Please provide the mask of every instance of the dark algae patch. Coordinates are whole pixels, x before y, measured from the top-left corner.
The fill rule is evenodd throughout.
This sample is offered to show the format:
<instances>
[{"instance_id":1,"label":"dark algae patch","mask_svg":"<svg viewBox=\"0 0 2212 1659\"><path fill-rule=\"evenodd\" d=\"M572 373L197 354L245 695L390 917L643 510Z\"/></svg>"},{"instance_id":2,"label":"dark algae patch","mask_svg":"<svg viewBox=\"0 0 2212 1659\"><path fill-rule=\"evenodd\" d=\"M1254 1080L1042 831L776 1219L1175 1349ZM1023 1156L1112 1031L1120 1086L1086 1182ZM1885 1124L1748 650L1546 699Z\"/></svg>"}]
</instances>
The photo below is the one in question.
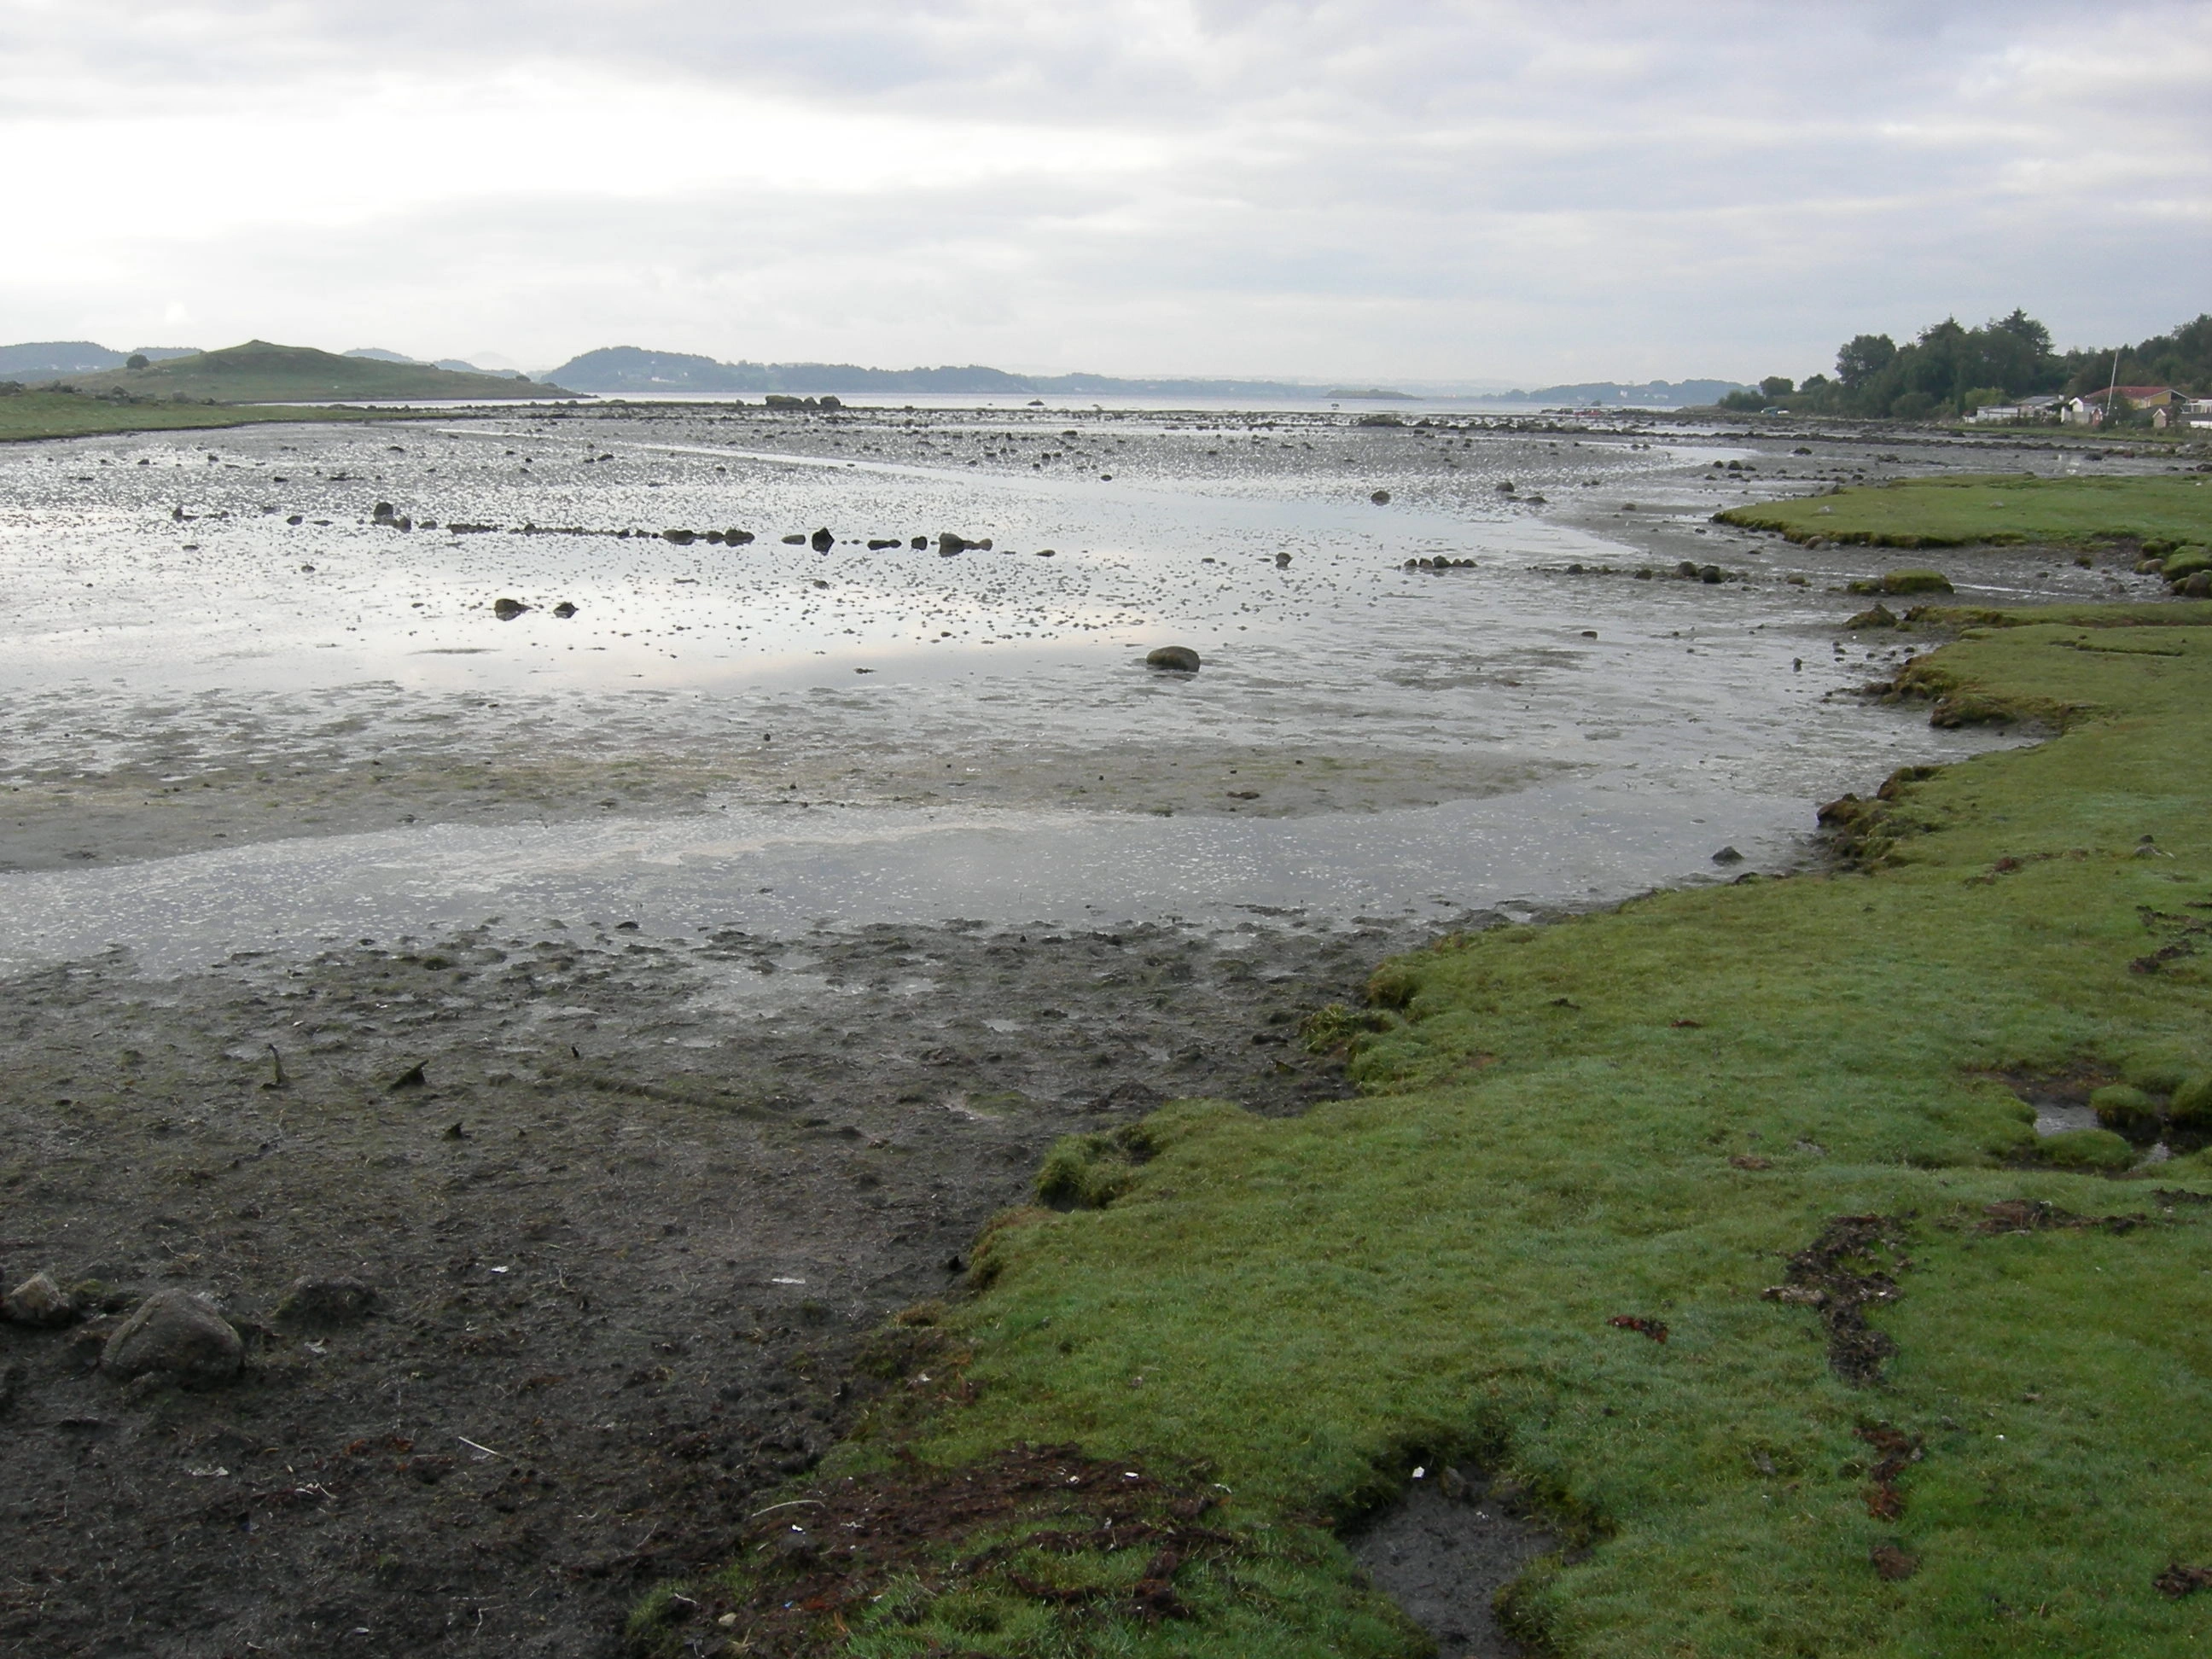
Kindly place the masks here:
<instances>
[{"instance_id":1,"label":"dark algae patch","mask_svg":"<svg viewBox=\"0 0 2212 1659\"><path fill-rule=\"evenodd\" d=\"M1427 1642L1361 1584L1345 1535L1434 1470L1468 1459L1515 1487L1557 1538L1503 1592L1514 1640L1557 1656L2149 1655L2198 1651L2212 1627L2191 1565L2212 1561L2212 1168L2175 1130L2212 1092L2212 976L2188 951L2137 969L2212 903L2212 660L2202 606L2025 611L1978 620L1922 665L1946 696L2058 713L2040 744L1899 775L1863 809L1851 865L1795 878L1652 895L1602 914L1465 933L1393 960L1306 1037L1344 1060L1362 1096L1270 1119L1221 1102L1181 1102L1062 1149L1054 1179L1064 1203L1008 1212L977 1247L941 1328L967 1357L957 1389L832 1454L829 1475L891 1470L900 1444L931 1469L990 1468L1008 1447L1049 1444L1140 1470L1203 1468L1223 1491L1202 1523L1231 1539L1205 1571L1265 1573L1272 1593L1178 1594L1190 1616L1149 1623L1127 1603L1097 1598L1079 1641L967 1634L934 1651L1413 1656ZM2057 1109L2137 1115L2112 1157L2070 1165L2016 1082L2072 1079ZM1014 1618L1060 1620L1062 1604L1013 1589ZM851 1653L932 1652L871 1633Z\"/></svg>"}]
</instances>

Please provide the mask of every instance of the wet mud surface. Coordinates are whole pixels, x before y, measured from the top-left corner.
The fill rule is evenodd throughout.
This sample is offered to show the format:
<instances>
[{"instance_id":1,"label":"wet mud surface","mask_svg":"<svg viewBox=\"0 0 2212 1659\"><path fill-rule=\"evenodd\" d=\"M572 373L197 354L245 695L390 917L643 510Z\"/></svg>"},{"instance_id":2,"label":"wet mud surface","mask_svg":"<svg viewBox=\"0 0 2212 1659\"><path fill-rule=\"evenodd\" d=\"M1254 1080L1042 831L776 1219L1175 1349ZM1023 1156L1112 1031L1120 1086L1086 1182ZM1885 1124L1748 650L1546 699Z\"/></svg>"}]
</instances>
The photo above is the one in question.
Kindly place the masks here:
<instances>
[{"instance_id":1,"label":"wet mud surface","mask_svg":"<svg viewBox=\"0 0 2212 1659\"><path fill-rule=\"evenodd\" d=\"M1804 859L1814 801L1984 743L1844 696L1915 646L1839 635L1869 550L1802 550L1708 524L1716 507L1851 477L2074 465L2039 451L1815 440L1809 457L1730 434L1356 426L1342 416L860 410L831 418L624 406L379 426L71 441L0 453L0 1281L48 1273L81 1317L0 1324L1 1512L17 1546L0 1578L0 1645L29 1655L604 1654L647 1583L722 1556L779 1486L811 1468L867 1396L858 1345L901 1308L950 1294L984 1220L1024 1197L1049 1142L1194 1095L1290 1114L1346 1087L1294 1041L1297 1020L1435 929L1705 878L1723 842L1771 871ZM1364 1545L1370 1570L1455 1652L1489 1653L1488 1598L1541 1543L1471 1504L1422 1493ZM203 1295L243 1337L243 1370L199 1389L101 1370L103 1342L145 1295ZM1967 594L2131 595L2144 579L2022 549L1950 563ZM283 1310L301 1276L369 1286L366 1313L306 1323ZM1196 677L1146 672L1143 651L1171 641L1202 653ZM1668 575L1686 557L1727 568L1715 583Z\"/></svg>"},{"instance_id":2,"label":"wet mud surface","mask_svg":"<svg viewBox=\"0 0 2212 1659\"><path fill-rule=\"evenodd\" d=\"M257 957L189 978L149 983L112 962L21 977L10 988L1 1267L10 1286L42 1270L82 1300L85 1322L54 1329L0 1323L9 1477L0 1507L19 1549L0 1591L0 1632L15 1652L68 1654L399 1653L446 1640L487 1653L601 1655L646 1583L725 1553L763 1493L812 1467L872 1386L851 1364L856 1345L902 1307L957 1292L963 1253L994 1211L1022 1200L1053 1138L1121 1124L1172 1095L1222 1095L1279 1114L1345 1091L1335 1069L1295 1044L1297 1016L1349 994L1404 930L1271 924L1215 937L1152 925L1083 933L890 928L781 942L726 934L673 950L613 929L535 939L482 933L392 951L361 945L300 963ZM93 1365L122 1310L171 1287L207 1295L247 1341L242 1374L201 1389L115 1380ZM279 1309L299 1277L355 1278L377 1292L367 1317L296 1326Z\"/></svg>"}]
</instances>

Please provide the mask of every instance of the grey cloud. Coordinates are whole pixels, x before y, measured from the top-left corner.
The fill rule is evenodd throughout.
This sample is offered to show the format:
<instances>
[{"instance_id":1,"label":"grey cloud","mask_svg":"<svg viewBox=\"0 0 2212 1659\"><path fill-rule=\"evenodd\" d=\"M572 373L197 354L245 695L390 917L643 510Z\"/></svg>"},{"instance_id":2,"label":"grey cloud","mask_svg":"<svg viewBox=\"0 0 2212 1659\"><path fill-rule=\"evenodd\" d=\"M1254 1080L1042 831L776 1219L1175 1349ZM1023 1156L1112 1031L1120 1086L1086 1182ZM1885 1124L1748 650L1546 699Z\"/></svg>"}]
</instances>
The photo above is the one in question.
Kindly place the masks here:
<instances>
[{"instance_id":1,"label":"grey cloud","mask_svg":"<svg viewBox=\"0 0 2212 1659\"><path fill-rule=\"evenodd\" d=\"M643 88L653 107L726 110L740 149L751 121L828 136L889 112L917 146L951 123L997 123L1003 176L830 189L741 181L657 191L654 119L634 103L599 136L635 167L636 193L544 178L531 193L431 202L394 178L374 210L335 228L287 235L282 202L259 227L115 245L104 282L51 276L34 252L0 277L0 297L32 332L132 334L131 292L176 295L232 331L390 339L427 351L484 345L539 362L617 338L726 355L1009 360L1101 369L1442 375L1809 372L1842 333L2030 306L2072 340L2148 333L2202 307L2185 276L2212 248L2200 202L2212 198L2212 19L2201 6L1939 3L1224 3L1170 5L550 3L77 4L0 15L0 123L34 112L94 133L118 106L175 112L310 98L372 135L381 91L428 83L462 100L507 75ZM250 188L252 157L214 157L192 185L212 192ZM1160 160L1082 161L1081 144L1156 143ZM566 121L609 121L581 95Z\"/></svg>"}]
</instances>

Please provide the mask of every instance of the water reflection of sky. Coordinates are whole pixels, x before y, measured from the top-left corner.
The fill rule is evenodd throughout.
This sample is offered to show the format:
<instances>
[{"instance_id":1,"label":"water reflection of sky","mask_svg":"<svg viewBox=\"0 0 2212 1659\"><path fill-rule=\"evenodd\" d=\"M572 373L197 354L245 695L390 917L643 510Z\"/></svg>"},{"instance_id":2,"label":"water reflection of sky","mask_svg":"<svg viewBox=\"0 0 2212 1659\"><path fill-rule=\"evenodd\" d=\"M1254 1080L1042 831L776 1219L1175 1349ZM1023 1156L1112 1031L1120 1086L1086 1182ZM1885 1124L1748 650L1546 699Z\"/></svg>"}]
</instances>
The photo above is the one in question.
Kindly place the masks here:
<instances>
[{"instance_id":1,"label":"water reflection of sky","mask_svg":"<svg viewBox=\"0 0 2212 1659\"><path fill-rule=\"evenodd\" d=\"M93 942L69 916L95 903L115 939L212 938L190 916L233 915L303 938L339 913L378 933L465 919L473 908L678 911L726 899L738 925L964 915L1226 912L1240 902L1372 908L1624 891L1700 869L1720 842L1780 859L1822 795L1968 743L1829 694L1867 678L1866 647L1835 648L1836 596L1784 581L1777 559L1723 586L1631 574L1643 555L1528 504L1637 494L1689 536L1711 509L1696 452L1498 434L1467 441L1301 423L918 424L821 428L728 418L254 430L88 441L0 455L0 690L9 767L101 767L184 738L199 708L249 709L266 753L283 754L288 718L356 728L365 746L398 722L449 719L455 750L526 718L544 732L715 731L805 708L810 739L868 757L977 742L1015 769L1025 750L1286 744L1443 760L1517 793L1389 814L1233 822L1059 812L951 822L884 811L756 823L738 847L717 827L547 826L533 833L435 828L228 851L117 872L6 878L11 907L46 907L39 936ZM1146 672L1144 647L1188 643L1207 661L1194 679ZM415 520L501 527L477 534L371 523L378 501ZM666 528L750 530L745 546L665 541ZM994 546L942 557L935 540L945 530ZM1402 568L1440 554L1476 563L1442 575ZM829 552L781 540L829 527ZM532 607L501 621L498 598Z\"/></svg>"}]
</instances>

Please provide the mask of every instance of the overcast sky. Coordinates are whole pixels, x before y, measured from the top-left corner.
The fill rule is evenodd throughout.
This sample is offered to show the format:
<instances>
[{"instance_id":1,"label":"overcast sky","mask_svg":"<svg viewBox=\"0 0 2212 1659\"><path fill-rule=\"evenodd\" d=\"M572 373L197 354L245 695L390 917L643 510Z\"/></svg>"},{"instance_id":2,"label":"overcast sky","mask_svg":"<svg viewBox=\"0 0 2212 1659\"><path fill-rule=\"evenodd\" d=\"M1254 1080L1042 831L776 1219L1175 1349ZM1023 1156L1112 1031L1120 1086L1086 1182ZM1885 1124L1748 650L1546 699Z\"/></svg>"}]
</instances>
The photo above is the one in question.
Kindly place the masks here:
<instances>
[{"instance_id":1,"label":"overcast sky","mask_svg":"<svg viewBox=\"0 0 2212 1659\"><path fill-rule=\"evenodd\" d=\"M117 347L266 339L548 364L612 343L760 359L1408 380L1802 375L1828 366L1840 337L2028 307L2067 344L2140 337L2212 308L2212 4L1675 0L1313 3L1000 0L0 0L0 191L9 253L0 263L0 340L90 337Z\"/></svg>"}]
</instances>

